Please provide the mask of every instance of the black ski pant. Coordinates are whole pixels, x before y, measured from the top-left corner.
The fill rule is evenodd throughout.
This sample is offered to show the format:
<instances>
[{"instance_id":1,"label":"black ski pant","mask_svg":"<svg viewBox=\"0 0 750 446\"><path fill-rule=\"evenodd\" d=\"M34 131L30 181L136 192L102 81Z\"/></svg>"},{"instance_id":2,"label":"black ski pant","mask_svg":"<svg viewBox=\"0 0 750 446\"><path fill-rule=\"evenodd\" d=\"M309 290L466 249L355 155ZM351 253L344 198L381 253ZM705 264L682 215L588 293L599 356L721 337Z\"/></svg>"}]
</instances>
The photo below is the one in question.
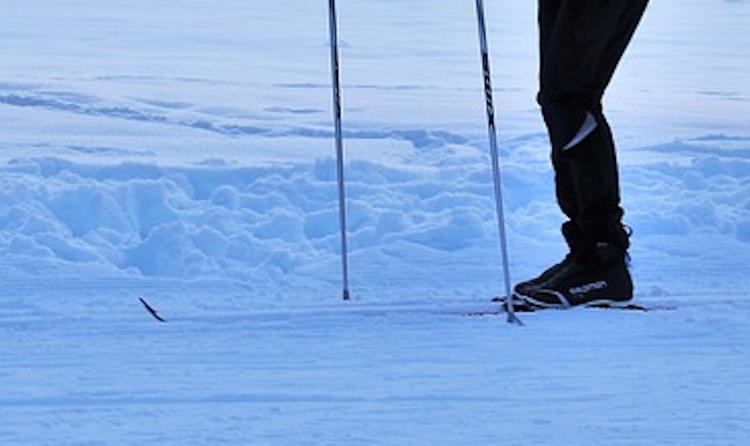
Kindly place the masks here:
<instances>
[{"instance_id":1,"label":"black ski pant","mask_svg":"<svg viewBox=\"0 0 750 446\"><path fill-rule=\"evenodd\" d=\"M572 249L577 242L620 241L628 245L621 223L623 211L620 205L618 170L612 133L603 113L601 101L605 90L645 10L648 0L539 0L538 11L540 38L540 90L537 98L550 136L557 199L561 209L569 219L563 229ZM588 114L596 120L596 127L585 139L571 147L567 147L580 130Z\"/></svg>"}]
</instances>

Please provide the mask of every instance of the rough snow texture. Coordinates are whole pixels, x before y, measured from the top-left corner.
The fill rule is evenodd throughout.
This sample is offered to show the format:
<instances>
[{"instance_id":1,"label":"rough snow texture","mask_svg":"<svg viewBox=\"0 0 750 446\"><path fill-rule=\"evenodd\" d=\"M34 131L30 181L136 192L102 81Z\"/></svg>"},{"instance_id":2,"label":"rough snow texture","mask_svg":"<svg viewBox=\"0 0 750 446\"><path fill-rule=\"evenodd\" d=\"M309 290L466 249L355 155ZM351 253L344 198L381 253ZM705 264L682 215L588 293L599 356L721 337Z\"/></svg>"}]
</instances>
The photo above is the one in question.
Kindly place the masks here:
<instances>
[{"instance_id":1,"label":"rough snow texture","mask_svg":"<svg viewBox=\"0 0 750 446\"><path fill-rule=\"evenodd\" d=\"M483 111L473 3L359 0L340 3L353 304L341 306L336 182L332 140L325 3L315 2L97 2L83 1L5 2L0 24L0 50L5 56L0 77L0 305L1 444L745 444L748 440L750 274L750 99L746 1L654 2L607 95L607 109L618 139L626 222L634 228L632 255L638 298L645 305L676 306L678 310L639 314L583 310L529 315L525 330L511 330L498 318L462 318L456 314L481 309L502 284ZM497 93L513 278L534 274L564 253L558 230L562 218L555 206L547 143L535 98L535 2L487 4ZM171 322L157 327L140 306L137 297L145 297Z\"/></svg>"}]
</instances>

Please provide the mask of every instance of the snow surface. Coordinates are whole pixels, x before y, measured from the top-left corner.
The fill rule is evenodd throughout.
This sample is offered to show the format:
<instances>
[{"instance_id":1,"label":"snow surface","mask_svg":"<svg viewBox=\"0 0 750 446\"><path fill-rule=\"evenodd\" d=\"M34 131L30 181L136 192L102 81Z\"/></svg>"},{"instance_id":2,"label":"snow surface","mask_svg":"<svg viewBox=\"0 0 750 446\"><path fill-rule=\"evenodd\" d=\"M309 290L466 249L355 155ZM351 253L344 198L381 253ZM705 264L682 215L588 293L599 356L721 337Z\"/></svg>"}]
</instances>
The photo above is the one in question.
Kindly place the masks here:
<instances>
[{"instance_id":1,"label":"snow surface","mask_svg":"<svg viewBox=\"0 0 750 446\"><path fill-rule=\"evenodd\" d=\"M418 0L353 0L340 3L353 303L341 303L325 2L217 1L4 1L0 21L0 221L0 421L0 444L746 444L750 439L750 281L750 109L748 1L693 0L653 2L605 100L618 141L626 221L634 228L632 256L639 303L675 309L643 314L586 310L525 315L522 330L506 325L502 317L462 317L461 312L485 309L502 287L483 110L473 3ZM508 210L512 276L522 279L563 255L544 130L535 101L535 2L490 2L488 10ZM139 304L143 296L170 322L158 325Z\"/></svg>"}]
</instances>

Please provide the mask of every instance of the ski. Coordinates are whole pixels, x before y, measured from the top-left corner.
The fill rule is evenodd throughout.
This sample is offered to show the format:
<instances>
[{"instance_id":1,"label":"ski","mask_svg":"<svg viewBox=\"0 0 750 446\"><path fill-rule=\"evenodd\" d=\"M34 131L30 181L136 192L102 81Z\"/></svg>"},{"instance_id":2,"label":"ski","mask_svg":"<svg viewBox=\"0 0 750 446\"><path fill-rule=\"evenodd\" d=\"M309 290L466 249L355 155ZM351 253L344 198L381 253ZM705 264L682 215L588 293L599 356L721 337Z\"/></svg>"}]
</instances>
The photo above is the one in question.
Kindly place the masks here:
<instances>
[{"instance_id":1,"label":"ski","mask_svg":"<svg viewBox=\"0 0 750 446\"><path fill-rule=\"evenodd\" d=\"M580 305L566 308L554 307L543 307L534 305L519 298L515 297L511 300L512 307L514 312L523 313L529 313L554 310L562 311L566 310L583 308L586 309L615 310L641 312L646 312L670 310L676 310L675 306L649 306L631 302L620 304L616 304L598 303L586 305ZM492 299L492 304L498 304L497 307L488 310L472 311L463 313L463 315L470 316L485 316L505 314L506 312L507 302L505 297L496 297Z\"/></svg>"}]
</instances>

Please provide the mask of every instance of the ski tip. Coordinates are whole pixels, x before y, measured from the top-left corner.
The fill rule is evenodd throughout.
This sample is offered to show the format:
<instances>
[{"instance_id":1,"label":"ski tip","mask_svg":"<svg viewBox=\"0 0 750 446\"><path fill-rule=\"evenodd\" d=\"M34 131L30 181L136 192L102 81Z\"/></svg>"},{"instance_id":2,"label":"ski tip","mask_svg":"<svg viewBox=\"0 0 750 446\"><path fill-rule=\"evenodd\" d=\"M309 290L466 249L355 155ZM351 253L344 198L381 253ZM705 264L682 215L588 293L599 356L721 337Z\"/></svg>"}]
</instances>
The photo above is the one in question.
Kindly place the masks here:
<instances>
[{"instance_id":1,"label":"ski tip","mask_svg":"<svg viewBox=\"0 0 750 446\"><path fill-rule=\"evenodd\" d=\"M153 317L158 321L166 324L166 320L162 318L154 308L150 305L141 297L139 297L139 300L144 307L149 313Z\"/></svg>"}]
</instances>

